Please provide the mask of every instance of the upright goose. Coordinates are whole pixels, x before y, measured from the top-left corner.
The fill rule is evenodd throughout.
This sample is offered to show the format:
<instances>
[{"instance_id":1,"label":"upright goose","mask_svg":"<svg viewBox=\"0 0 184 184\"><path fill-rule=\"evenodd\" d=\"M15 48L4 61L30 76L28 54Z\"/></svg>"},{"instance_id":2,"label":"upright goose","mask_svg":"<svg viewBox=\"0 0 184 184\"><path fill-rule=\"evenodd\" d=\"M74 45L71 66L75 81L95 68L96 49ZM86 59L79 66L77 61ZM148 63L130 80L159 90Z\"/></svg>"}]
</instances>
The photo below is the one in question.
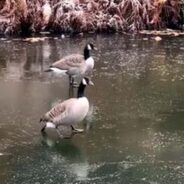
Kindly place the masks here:
<instances>
[{"instance_id":1,"label":"upright goose","mask_svg":"<svg viewBox=\"0 0 184 184\"><path fill-rule=\"evenodd\" d=\"M60 103L55 106L43 116L40 120L40 122L44 122L45 123L44 127L40 130L43 132L45 131L45 128L56 128L57 131L60 136L60 133L57 128L61 125L69 126L73 129L71 130L77 132L81 132L84 130L75 129L74 126L76 125L84 119L88 112L89 108L89 102L87 98L87 97L84 96L84 92L86 85L93 85L93 83L87 78L83 78L81 81L81 82L78 89L77 98L71 98Z\"/></svg>"},{"instance_id":2,"label":"upright goose","mask_svg":"<svg viewBox=\"0 0 184 184\"><path fill-rule=\"evenodd\" d=\"M90 51L93 50L97 50L95 46L91 43L89 43L84 47L84 51L83 55L77 54L73 54L66 56L63 58L53 63L48 70L45 71L49 72L51 71L57 74L65 73L69 75L69 79L70 85L74 85L74 77L79 76L85 77L90 75L94 67L94 60L90 54Z\"/></svg>"}]
</instances>

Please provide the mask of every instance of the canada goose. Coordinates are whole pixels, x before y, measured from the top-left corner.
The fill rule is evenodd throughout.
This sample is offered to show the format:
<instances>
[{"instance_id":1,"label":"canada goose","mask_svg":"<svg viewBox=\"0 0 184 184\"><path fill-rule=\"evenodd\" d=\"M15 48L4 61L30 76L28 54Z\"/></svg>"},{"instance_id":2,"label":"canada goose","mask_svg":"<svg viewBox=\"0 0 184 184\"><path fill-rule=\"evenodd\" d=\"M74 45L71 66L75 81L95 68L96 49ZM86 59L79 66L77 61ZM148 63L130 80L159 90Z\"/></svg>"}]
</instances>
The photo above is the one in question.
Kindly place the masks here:
<instances>
[{"instance_id":1,"label":"canada goose","mask_svg":"<svg viewBox=\"0 0 184 184\"><path fill-rule=\"evenodd\" d=\"M79 76L83 77L88 76L90 75L93 69L94 65L94 61L90 54L90 51L93 50L97 50L95 46L91 43L89 43L84 47L84 51L83 55L79 54L73 54L66 56L63 58L53 63L48 70L45 71L48 72L53 72L57 74L60 74L65 73L69 75L69 79L70 85L74 85L74 77Z\"/></svg>"},{"instance_id":2,"label":"canada goose","mask_svg":"<svg viewBox=\"0 0 184 184\"><path fill-rule=\"evenodd\" d=\"M72 128L72 132L83 132L83 130L81 129L75 129L74 126L78 123L84 119L88 112L89 108L89 103L88 99L84 96L84 92L86 85L93 85L93 83L87 78L83 78L81 81L81 82L78 89L77 98L71 98L60 103L55 106L43 116L40 120L40 122L44 122L45 124L43 128L42 127L41 132L45 132L45 128L56 128L57 131L60 136L61 136L59 131L58 128L61 125L69 126Z\"/></svg>"}]
</instances>

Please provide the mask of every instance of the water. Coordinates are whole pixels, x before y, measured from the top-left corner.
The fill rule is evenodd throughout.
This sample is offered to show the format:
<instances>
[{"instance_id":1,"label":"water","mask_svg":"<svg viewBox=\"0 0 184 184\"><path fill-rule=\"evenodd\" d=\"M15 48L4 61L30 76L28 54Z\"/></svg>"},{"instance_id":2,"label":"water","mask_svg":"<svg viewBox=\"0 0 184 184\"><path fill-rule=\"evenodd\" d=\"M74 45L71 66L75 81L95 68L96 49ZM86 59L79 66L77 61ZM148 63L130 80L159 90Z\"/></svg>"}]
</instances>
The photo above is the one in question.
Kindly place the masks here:
<instances>
[{"instance_id":1,"label":"water","mask_svg":"<svg viewBox=\"0 0 184 184\"><path fill-rule=\"evenodd\" d=\"M152 37L124 35L108 35L106 36L93 36L85 38L78 37L74 38L58 39L51 38L35 43L26 42L20 39L10 40L2 40L0 46L0 87L1 91L0 100L0 172L1 183L20 184L29 184L89 183L140 184L180 184L184 183L184 78L184 37L164 37L162 41L156 42ZM69 97L68 82L67 76L56 78L43 72L52 62L70 53L82 52L82 48L86 41L93 41L99 49L93 54L96 62L93 80L96 86L87 88L86 94L90 102L91 110L87 118L79 127L86 127L85 134L76 135L71 139L59 139L53 130L48 132L49 136L43 137L40 132L39 118L55 104Z\"/></svg>"}]
</instances>

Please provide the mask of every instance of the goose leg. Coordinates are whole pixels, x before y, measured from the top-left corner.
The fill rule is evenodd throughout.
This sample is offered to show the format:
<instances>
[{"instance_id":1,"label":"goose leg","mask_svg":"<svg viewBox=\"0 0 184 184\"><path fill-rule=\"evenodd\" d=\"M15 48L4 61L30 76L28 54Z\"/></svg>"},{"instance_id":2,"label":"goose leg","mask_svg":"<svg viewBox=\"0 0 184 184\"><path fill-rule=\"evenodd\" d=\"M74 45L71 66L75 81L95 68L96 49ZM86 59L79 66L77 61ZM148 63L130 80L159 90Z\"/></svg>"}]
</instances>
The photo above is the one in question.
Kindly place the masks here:
<instances>
[{"instance_id":1,"label":"goose leg","mask_svg":"<svg viewBox=\"0 0 184 184\"><path fill-rule=\"evenodd\" d=\"M74 128L71 124L72 132L75 133L80 133L84 132L84 129L78 129Z\"/></svg>"},{"instance_id":2,"label":"goose leg","mask_svg":"<svg viewBox=\"0 0 184 184\"><path fill-rule=\"evenodd\" d=\"M70 75L69 76L69 79L70 85L74 86L73 85L75 84L74 79L75 78Z\"/></svg>"},{"instance_id":3,"label":"goose leg","mask_svg":"<svg viewBox=\"0 0 184 184\"><path fill-rule=\"evenodd\" d=\"M74 96L74 89L70 84L69 89L69 98L75 97Z\"/></svg>"},{"instance_id":4,"label":"goose leg","mask_svg":"<svg viewBox=\"0 0 184 184\"><path fill-rule=\"evenodd\" d=\"M73 83L73 79L71 75L69 75L69 82L71 86Z\"/></svg>"},{"instance_id":5,"label":"goose leg","mask_svg":"<svg viewBox=\"0 0 184 184\"><path fill-rule=\"evenodd\" d=\"M77 84L78 83L74 81L72 86L74 87L72 88L78 88L80 86Z\"/></svg>"},{"instance_id":6,"label":"goose leg","mask_svg":"<svg viewBox=\"0 0 184 184\"><path fill-rule=\"evenodd\" d=\"M56 128L56 130L60 138L64 138L64 137L60 132L58 128Z\"/></svg>"},{"instance_id":7,"label":"goose leg","mask_svg":"<svg viewBox=\"0 0 184 184\"><path fill-rule=\"evenodd\" d=\"M74 76L73 78L70 74L69 77L69 81L71 86L75 88L79 87L77 83L77 82L74 81Z\"/></svg>"}]
</instances>

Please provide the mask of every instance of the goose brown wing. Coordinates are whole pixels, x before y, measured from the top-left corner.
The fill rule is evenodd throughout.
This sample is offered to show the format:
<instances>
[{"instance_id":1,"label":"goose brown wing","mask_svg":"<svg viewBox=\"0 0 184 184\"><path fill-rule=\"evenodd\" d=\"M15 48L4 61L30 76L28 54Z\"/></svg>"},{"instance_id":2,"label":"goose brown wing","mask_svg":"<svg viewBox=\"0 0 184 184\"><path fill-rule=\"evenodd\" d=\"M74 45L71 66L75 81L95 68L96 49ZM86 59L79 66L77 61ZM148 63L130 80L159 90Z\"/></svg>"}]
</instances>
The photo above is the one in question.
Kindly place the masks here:
<instances>
[{"instance_id":1,"label":"goose brown wing","mask_svg":"<svg viewBox=\"0 0 184 184\"><path fill-rule=\"evenodd\" d=\"M76 98L70 98L72 99L65 100L65 101L54 106L51 110L46 113L44 117L44 121L50 121L54 123L62 122L62 119L67 116L67 111L68 107L70 107L73 103L74 102L76 101Z\"/></svg>"},{"instance_id":2,"label":"goose brown wing","mask_svg":"<svg viewBox=\"0 0 184 184\"><path fill-rule=\"evenodd\" d=\"M66 106L65 108L65 103L58 103L60 104L55 105L52 109L45 114L45 117L49 120L53 122L55 118L56 118L61 115L61 114L65 112Z\"/></svg>"},{"instance_id":3,"label":"goose brown wing","mask_svg":"<svg viewBox=\"0 0 184 184\"><path fill-rule=\"evenodd\" d=\"M63 70L68 70L70 68L74 68L72 67L76 68L79 67L83 64L84 64L85 61L83 55L77 54L72 54L74 55L70 55L63 58L62 59L55 62L51 65L51 67L55 67Z\"/></svg>"}]
</instances>

